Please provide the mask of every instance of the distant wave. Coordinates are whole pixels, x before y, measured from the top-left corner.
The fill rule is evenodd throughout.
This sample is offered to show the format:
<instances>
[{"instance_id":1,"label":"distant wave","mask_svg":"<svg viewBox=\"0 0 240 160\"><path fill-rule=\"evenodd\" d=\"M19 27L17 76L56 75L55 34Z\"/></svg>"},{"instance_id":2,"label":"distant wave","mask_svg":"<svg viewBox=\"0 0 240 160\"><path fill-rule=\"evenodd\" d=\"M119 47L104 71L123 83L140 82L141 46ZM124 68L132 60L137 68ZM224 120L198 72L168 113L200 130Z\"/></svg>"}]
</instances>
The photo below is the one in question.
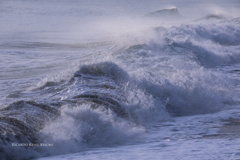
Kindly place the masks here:
<instances>
[{"instance_id":1,"label":"distant wave","mask_svg":"<svg viewBox=\"0 0 240 160\"><path fill-rule=\"evenodd\" d=\"M217 21L215 20L219 21L222 21L227 19L224 15L218 14L208 14L208 15L202 18L195 20L193 21Z\"/></svg>"},{"instance_id":2,"label":"distant wave","mask_svg":"<svg viewBox=\"0 0 240 160\"><path fill-rule=\"evenodd\" d=\"M225 22L221 22L214 24L195 24L191 23L187 24L183 24L178 26L174 26L167 29L163 27L155 28L156 31L159 36L163 37L168 45L173 47L177 49L178 48L185 49L185 53L190 53L189 55L194 55L194 59L201 65L207 67L213 67L218 65L222 65L233 64L239 63L240 58L239 53L234 50L234 46L240 46L240 30L236 27L232 26L231 22L227 21ZM226 49L224 53L224 50L227 46L230 49Z\"/></svg>"},{"instance_id":3,"label":"distant wave","mask_svg":"<svg viewBox=\"0 0 240 160\"><path fill-rule=\"evenodd\" d=\"M169 9L163 9L148 13L146 16L151 17L155 17L167 20L180 20L184 18L178 11L177 8L171 8Z\"/></svg>"}]
</instances>

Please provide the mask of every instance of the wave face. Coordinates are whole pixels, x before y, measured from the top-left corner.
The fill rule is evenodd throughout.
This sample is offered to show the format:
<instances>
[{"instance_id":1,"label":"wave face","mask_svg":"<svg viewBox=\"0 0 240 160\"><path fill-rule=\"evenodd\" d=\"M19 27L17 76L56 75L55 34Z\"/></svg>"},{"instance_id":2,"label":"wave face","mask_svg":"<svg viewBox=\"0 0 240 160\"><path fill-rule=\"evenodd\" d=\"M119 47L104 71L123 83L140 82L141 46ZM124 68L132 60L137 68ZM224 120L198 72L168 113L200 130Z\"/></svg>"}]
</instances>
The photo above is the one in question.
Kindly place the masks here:
<instances>
[{"instance_id":1,"label":"wave face","mask_svg":"<svg viewBox=\"0 0 240 160\"><path fill-rule=\"evenodd\" d=\"M219 128L214 121L222 121L218 114L240 105L240 51L240 21L238 17L233 18L223 14L205 14L204 18L189 20L181 15L176 8L159 10L155 12L157 5L144 10L145 4L140 12L131 11L133 17L140 21L132 22L129 30L122 26L130 25L129 20L122 16L119 23L116 15L128 9L129 5L140 5L135 1L125 3L104 1L104 6L97 1L93 4L84 1L81 7L78 1L72 0L67 3L63 1L56 4L51 2L45 4L38 2L39 8L32 2L27 6L16 1L3 4L13 6L0 10L6 16L17 15L42 20L36 24L25 20L19 24L19 32L15 31L16 27L11 28L5 27L6 33L0 33L4 37L0 42L0 68L0 159L7 160L17 160L28 159L88 151L94 148L100 148L122 146L143 146L152 142L164 141L168 145L162 144L157 146L167 147L178 146L182 139L187 142L204 139L209 135L209 124L215 128ZM156 131L160 134L155 137L149 134ZM210 122L201 121L201 116L205 117ZM11 21L4 19L5 26ZM47 20L50 24L42 23ZM147 140L146 135L152 138ZM160 140L156 138L163 135ZM109 13L114 13L113 18ZM78 20L81 24L75 24ZM21 27L28 31L22 31ZM192 119L191 125L188 119ZM158 4L159 0L153 3ZM112 24L116 22L116 27ZM208 127L204 129L200 126Z\"/></svg>"}]
</instances>

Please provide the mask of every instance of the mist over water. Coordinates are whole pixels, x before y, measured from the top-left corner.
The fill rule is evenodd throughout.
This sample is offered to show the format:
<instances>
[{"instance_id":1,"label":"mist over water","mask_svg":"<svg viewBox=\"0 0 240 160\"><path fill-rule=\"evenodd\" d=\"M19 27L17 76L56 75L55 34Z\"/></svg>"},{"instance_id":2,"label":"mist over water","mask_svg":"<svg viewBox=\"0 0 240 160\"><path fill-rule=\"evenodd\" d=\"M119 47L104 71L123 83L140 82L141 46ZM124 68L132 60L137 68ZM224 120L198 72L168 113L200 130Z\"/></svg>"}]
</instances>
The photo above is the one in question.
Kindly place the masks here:
<instances>
[{"instance_id":1,"label":"mist over water","mask_svg":"<svg viewBox=\"0 0 240 160\"><path fill-rule=\"evenodd\" d=\"M2 0L0 4L0 129L1 136L0 143L0 159L100 159L160 159L207 159L239 159L239 151L238 144L239 138L240 68L240 2L236 0L226 1L222 0L200 1L193 1L185 0L179 1L153 0L149 1L137 0L108 1L58 0L47 1L19 0Z\"/></svg>"}]
</instances>

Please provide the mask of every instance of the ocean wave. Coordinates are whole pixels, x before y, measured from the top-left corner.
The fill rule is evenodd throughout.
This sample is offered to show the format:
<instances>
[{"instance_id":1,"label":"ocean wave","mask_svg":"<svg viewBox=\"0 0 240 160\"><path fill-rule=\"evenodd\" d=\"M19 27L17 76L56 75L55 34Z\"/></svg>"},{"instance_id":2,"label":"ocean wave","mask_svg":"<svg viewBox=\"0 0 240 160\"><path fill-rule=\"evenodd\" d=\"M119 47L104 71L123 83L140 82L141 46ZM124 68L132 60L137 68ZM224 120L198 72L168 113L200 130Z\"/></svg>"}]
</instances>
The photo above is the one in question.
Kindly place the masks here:
<instances>
[{"instance_id":1,"label":"ocean wave","mask_svg":"<svg viewBox=\"0 0 240 160\"><path fill-rule=\"evenodd\" d=\"M35 156L39 156L39 153L33 148L26 146L30 143L37 143L40 138L38 134L40 130L44 128L44 127L49 121L53 120L61 114L56 108L44 103L39 103L32 101L19 101L9 105L9 106L4 108L0 110L1 115L0 120L0 128L1 132L0 149L1 147L0 157L3 159L29 159ZM14 144L25 144L25 146L19 147L14 147ZM21 154L27 151L27 154Z\"/></svg>"},{"instance_id":2,"label":"ocean wave","mask_svg":"<svg viewBox=\"0 0 240 160\"><path fill-rule=\"evenodd\" d=\"M173 8L167 9L163 9L148 13L146 16L149 17L153 17L163 19L167 21L170 20L181 20L185 18L179 13L177 8L175 7Z\"/></svg>"},{"instance_id":3,"label":"ocean wave","mask_svg":"<svg viewBox=\"0 0 240 160\"><path fill-rule=\"evenodd\" d=\"M194 19L195 22L202 21L206 22L207 21L212 21L210 22L217 21L222 21L227 19L224 15L218 14L208 14L208 15L202 18L195 20Z\"/></svg>"},{"instance_id":4,"label":"ocean wave","mask_svg":"<svg viewBox=\"0 0 240 160\"><path fill-rule=\"evenodd\" d=\"M98 64L83 65L67 80L59 82L46 81L43 85L32 91L38 93L42 91L48 98L41 101L19 101L11 104L0 111L1 115L0 120L0 128L3 134L1 136L1 157L8 159L23 159L42 156L59 154L76 152L84 150L89 147L104 146L113 146L131 143L138 140L143 134L145 129L150 123L158 121L165 121L169 119L173 116L180 116L209 113L215 112L221 110L224 101L228 100L227 91L215 89L222 83L208 84L215 77L207 77L203 80L198 79L196 75L191 75L195 77L188 77L188 83L180 85L172 82L166 79L160 82L149 79L147 77L138 79L134 76L130 76L127 72L116 64L111 62L96 63ZM54 145L48 148L35 146L11 147L15 143L20 144L24 143L31 144L49 143ZM46 89L55 88L58 86L59 90L52 89L53 96L48 96ZM29 154L25 155L19 153L27 150ZM17 157L13 153L18 153L21 155Z\"/></svg>"},{"instance_id":5,"label":"ocean wave","mask_svg":"<svg viewBox=\"0 0 240 160\"><path fill-rule=\"evenodd\" d=\"M193 55L195 60L201 65L207 67L213 67L219 65L226 65L239 63L239 53L234 49L240 45L240 30L239 30L231 24L227 23L205 24L183 24L178 26L174 26L167 28L160 27L155 29L157 34L163 38L161 39L165 39L167 46L165 47L169 50L174 50L175 54L180 49L182 49L181 53L191 57ZM169 52L166 50L165 48L165 52Z\"/></svg>"}]
</instances>

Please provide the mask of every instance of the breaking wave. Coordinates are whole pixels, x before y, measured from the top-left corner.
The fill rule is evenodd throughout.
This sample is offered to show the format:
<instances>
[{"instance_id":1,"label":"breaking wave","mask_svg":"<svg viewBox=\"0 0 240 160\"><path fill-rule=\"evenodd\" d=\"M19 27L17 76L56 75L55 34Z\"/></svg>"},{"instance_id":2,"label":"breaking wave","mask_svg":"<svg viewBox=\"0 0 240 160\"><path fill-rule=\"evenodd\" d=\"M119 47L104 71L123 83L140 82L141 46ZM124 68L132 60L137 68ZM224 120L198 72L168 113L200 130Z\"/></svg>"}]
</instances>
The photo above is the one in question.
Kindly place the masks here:
<instances>
[{"instance_id":1,"label":"breaking wave","mask_svg":"<svg viewBox=\"0 0 240 160\"><path fill-rule=\"evenodd\" d=\"M196 82L191 82L187 85L177 85L166 80L160 83L145 78L141 79L137 79L130 75L116 64L111 62L104 62L95 64L84 65L67 80L59 82L47 82L37 89L31 90L34 92L41 90L45 90L52 91L53 96L47 100L39 101L19 101L11 104L1 110L0 127L2 133L0 146L1 148L0 156L4 159L27 159L35 157L75 152L83 150L89 147L108 146L127 144L138 141L139 136L143 136L144 128L148 126L149 122L163 121L167 120L173 116L180 116L215 112L221 109L224 99L227 99L226 93L221 93L216 89L217 85L210 87L210 84L206 86L207 82L200 81ZM53 147L30 146L20 147L11 147L15 144L33 144L48 143L53 144ZM58 90L54 90L58 85ZM205 79L208 81L212 79Z\"/></svg>"},{"instance_id":2,"label":"breaking wave","mask_svg":"<svg viewBox=\"0 0 240 160\"><path fill-rule=\"evenodd\" d=\"M240 56L238 51L237 53L235 49L240 45L240 30L236 27L232 26L237 24L236 23L232 24L221 22L223 23L211 24L195 24L191 23L187 24L182 24L178 26L174 26L169 28L159 27L155 29L157 34L163 38L166 44L165 50L171 50L175 52L179 50L187 56L201 65L205 67L213 67L223 65L229 65L236 64L240 62Z\"/></svg>"}]
</instances>

